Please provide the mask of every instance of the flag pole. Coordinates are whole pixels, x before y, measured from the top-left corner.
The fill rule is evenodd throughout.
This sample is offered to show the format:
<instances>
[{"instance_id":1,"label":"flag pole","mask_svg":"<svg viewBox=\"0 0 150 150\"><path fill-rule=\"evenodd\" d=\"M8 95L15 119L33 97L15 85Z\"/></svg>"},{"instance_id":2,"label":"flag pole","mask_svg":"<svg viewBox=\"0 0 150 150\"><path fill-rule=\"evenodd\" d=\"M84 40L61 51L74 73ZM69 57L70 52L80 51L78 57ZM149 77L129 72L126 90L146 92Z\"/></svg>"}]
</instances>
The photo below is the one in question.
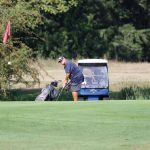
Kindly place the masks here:
<instances>
[{"instance_id":1,"label":"flag pole","mask_svg":"<svg viewBox=\"0 0 150 150\"><path fill-rule=\"evenodd\" d=\"M9 59L8 63L9 67L9 71L8 74L9 72L8 79L8 87L9 85L8 89L9 87L9 93L11 89L11 66L10 55L10 51L9 53Z\"/></svg>"}]
</instances>

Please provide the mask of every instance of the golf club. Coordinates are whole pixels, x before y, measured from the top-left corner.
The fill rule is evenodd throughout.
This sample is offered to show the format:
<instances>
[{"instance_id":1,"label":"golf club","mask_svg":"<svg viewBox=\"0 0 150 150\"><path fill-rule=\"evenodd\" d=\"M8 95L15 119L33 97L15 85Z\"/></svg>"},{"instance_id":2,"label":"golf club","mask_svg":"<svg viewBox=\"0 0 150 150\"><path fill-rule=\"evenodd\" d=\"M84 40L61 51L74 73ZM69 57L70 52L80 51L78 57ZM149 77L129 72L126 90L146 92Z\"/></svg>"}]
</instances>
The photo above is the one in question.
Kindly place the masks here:
<instances>
[{"instance_id":1,"label":"golf club","mask_svg":"<svg viewBox=\"0 0 150 150\"><path fill-rule=\"evenodd\" d=\"M63 87L62 87L57 97L56 101L58 101L59 98L64 89L71 83L69 82Z\"/></svg>"}]
</instances>

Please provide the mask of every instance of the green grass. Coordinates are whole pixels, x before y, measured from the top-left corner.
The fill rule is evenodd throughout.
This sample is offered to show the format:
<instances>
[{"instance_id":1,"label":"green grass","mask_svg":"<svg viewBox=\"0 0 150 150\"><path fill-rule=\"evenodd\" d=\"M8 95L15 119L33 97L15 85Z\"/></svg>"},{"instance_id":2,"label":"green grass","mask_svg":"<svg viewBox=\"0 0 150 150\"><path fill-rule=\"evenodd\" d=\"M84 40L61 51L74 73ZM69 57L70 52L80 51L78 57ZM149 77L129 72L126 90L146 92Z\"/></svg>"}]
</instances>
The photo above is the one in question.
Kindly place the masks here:
<instances>
[{"instance_id":1,"label":"green grass","mask_svg":"<svg viewBox=\"0 0 150 150\"><path fill-rule=\"evenodd\" d=\"M150 150L150 143L149 145L150 138L150 101L138 100L136 101L96 101L92 102L88 101L76 102L27 102L0 102L0 150Z\"/></svg>"}]
</instances>

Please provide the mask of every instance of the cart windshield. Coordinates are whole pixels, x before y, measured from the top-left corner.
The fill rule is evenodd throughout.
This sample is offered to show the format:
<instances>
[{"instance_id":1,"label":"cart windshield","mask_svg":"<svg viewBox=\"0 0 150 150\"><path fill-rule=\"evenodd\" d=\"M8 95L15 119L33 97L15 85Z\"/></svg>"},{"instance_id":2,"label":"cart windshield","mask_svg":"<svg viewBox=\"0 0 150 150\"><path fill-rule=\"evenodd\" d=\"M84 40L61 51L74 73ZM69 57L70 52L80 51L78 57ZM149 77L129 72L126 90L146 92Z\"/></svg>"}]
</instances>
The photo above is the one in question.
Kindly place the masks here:
<instances>
[{"instance_id":1,"label":"cart windshield","mask_svg":"<svg viewBox=\"0 0 150 150\"><path fill-rule=\"evenodd\" d=\"M82 88L108 88L108 76L107 65L94 65L96 66L88 65L82 65L84 64L78 66L81 68L81 69L83 73L84 77L84 82L82 84Z\"/></svg>"}]
</instances>

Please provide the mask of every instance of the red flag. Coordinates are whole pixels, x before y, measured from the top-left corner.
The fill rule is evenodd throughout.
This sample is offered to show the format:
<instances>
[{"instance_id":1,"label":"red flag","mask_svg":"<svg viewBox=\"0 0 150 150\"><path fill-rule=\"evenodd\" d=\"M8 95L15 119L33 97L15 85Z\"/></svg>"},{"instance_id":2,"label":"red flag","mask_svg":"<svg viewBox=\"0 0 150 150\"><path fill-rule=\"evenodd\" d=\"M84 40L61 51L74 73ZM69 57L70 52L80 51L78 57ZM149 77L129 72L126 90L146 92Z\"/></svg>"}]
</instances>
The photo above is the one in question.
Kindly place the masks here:
<instances>
[{"instance_id":1,"label":"red flag","mask_svg":"<svg viewBox=\"0 0 150 150\"><path fill-rule=\"evenodd\" d=\"M11 35L11 31L10 27L11 29L10 21L8 21L5 32L3 36L3 44L6 44L8 42Z\"/></svg>"}]
</instances>

